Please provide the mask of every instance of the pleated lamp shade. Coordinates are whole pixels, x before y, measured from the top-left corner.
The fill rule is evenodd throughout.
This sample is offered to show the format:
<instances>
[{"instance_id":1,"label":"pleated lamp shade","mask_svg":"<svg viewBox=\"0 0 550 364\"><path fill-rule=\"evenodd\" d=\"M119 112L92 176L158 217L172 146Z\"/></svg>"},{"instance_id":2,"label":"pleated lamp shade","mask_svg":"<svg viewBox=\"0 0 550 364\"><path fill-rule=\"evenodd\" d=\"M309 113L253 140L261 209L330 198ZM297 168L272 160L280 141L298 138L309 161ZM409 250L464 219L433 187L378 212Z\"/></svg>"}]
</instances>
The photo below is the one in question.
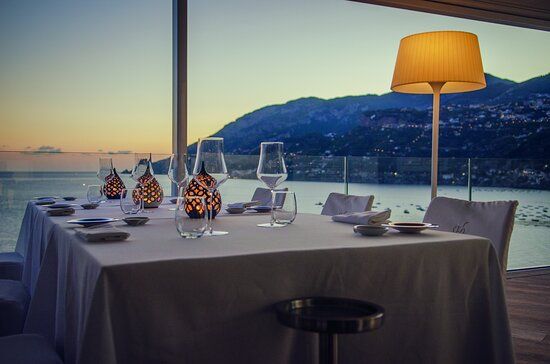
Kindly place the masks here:
<instances>
[{"instance_id":1,"label":"pleated lamp shade","mask_svg":"<svg viewBox=\"0 0 550 364\"><path fill-rule=\"evenodd\" d=\"M486 84L477 36L471 33L456 31L438 31L411 35L402 39L399 48L391 86L392 91L404 93L421 94L429 94L434 93L431 84L438 83L443 84L441 93L453 93L473 91L485 88Z\"/></svg>"}]
</instances>

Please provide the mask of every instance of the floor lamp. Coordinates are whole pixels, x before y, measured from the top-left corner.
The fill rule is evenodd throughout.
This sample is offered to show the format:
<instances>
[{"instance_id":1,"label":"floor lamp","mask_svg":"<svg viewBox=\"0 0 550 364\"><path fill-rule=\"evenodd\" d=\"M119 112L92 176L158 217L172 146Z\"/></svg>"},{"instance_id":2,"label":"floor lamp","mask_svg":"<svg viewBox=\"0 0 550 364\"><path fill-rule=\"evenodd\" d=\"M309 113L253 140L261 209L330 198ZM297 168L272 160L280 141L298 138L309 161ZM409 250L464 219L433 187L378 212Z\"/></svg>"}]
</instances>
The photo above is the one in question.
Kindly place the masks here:
<instances>
[{"instance_id":1,"label":"floor lamp","mask_svg":"<svg viewBox=\"0 0 550 364\"><path fill-rule=\"evenodd\" d=\"M437 196L438 170L438 148L439 124L440 94L465 92L478 90L486 87L485 79L477 36L471 33L456 31L438 31L411 35L402 39L400 43L392 81L391 88L394 92L417 94L433 94L432 147L431 182L431 199Z\"/></svg>"}]
</instances>

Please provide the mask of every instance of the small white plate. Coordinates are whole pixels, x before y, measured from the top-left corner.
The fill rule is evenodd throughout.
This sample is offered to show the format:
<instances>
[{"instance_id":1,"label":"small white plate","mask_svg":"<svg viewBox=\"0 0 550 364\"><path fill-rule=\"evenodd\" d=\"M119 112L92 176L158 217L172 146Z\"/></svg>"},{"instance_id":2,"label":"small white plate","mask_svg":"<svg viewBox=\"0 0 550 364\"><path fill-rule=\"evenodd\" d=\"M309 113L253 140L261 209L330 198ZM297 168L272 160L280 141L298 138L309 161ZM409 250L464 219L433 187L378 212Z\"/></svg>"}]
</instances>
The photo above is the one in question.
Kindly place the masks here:
<instances>
[{"instance_id":1,"label":"small white plate","mask_svg":"<svg viewBox=\"0 0 550 364\"><path fill-rule=\"evenodd\" d=\"M79 219L75 219L67 221L67 223L72 224L82 225L82 226L86 227L103 224L119 221L120 221L120 219L110 218L81 218Z\"/></svg>"},{"instance_id":2,"label":"small white plate","mask_svg":"<svg viewBox=\"0 0 550 364\"><path fill-rule=\"evenodd\" d=\"M429 223L407 222L391 222L393 223L383 224L381 225L384 227L392 228L402 233L412 234L419 233L424 230L430 228L436 228L440 226Z\"/></svg>"}]
</instances>

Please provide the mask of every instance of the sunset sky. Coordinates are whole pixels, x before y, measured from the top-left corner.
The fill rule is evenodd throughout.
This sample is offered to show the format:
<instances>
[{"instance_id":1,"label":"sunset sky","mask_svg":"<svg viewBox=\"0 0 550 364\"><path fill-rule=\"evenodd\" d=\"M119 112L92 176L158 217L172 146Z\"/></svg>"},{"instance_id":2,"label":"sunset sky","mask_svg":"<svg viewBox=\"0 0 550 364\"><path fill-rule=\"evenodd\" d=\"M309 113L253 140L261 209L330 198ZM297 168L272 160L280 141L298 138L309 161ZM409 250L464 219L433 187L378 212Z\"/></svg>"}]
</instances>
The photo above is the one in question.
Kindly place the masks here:
<instances>
[{"instance_id":1,"label":"sunset sky","mask_svg":"<svg viewBox=\"0 0 550 364\"><path fill-rule=\"evenodd\" d=\"M306 96L329 97L388 92L399 40L410 33L448 29L470 31L479 36L485 71L497 76L521 81L550 72L550 33L368 5L341 0L189 0L189 143L215 132L229 122L260 107ZM0 5L0 150L131 151L166 153L171 149L172 78L172 0L25 0L1 0Z\"/></svg>"}]
</instances>

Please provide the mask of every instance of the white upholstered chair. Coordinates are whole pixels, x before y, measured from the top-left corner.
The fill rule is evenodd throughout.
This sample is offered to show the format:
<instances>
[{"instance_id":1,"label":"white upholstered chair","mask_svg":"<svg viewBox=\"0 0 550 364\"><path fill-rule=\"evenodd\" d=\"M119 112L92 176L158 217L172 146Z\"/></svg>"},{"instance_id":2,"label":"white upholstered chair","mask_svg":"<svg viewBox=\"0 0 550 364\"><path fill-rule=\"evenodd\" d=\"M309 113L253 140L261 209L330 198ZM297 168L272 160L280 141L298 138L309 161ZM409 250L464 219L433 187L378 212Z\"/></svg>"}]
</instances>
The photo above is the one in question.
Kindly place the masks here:
<instances>
[{"instance_id":1,"label":"white upholstered chair","mask_svg":"<svg viewBox=\"0 0 550 364\"><path fill-rule=\"evenodd\" d=\"M9 280L0 279L0 336L11 335L22 333L23 326L26 318L30 297L28 291L21 281Z\"/></svg>"},{"instance_id":2,"label":"white upholstered chair","mask_svg":"<svg viewBox=\"0 0 550 364\"><path fill-rule=\"evenodd\" d=\"M424 216L424 222L438 224L440 230L480 236L489 239L492 243L498 255L501 266L502 272L506 272L509 245L514 223L515 212L518 205L518 201L504 201L476 202L444 197L436 197L431 202Z\"/></svg>"},{"instance_id":3,"label":"white upholstered chair","mask_svg":"<svg viewBox=\"0 0 550 364\"><path fill-rule=\"evenodd\" d=\"M0 254L0 279L20 280L22 275L23 265L23 256L17 252L5 252Z\"/></svg>"},{"instance_id":4,"label":"white upholstered chair","mask_svg":"<svg viewBox=\"0 0 550 364\"><path fill-rule=\"evenodd\" d=\"M321 214L324 215L330 216L347 213L362 212L371 210L374 199L373 195L361 196L349 195L333 192L329 194L329 195L323 207Z\"/></svg>"}]
</instances>

